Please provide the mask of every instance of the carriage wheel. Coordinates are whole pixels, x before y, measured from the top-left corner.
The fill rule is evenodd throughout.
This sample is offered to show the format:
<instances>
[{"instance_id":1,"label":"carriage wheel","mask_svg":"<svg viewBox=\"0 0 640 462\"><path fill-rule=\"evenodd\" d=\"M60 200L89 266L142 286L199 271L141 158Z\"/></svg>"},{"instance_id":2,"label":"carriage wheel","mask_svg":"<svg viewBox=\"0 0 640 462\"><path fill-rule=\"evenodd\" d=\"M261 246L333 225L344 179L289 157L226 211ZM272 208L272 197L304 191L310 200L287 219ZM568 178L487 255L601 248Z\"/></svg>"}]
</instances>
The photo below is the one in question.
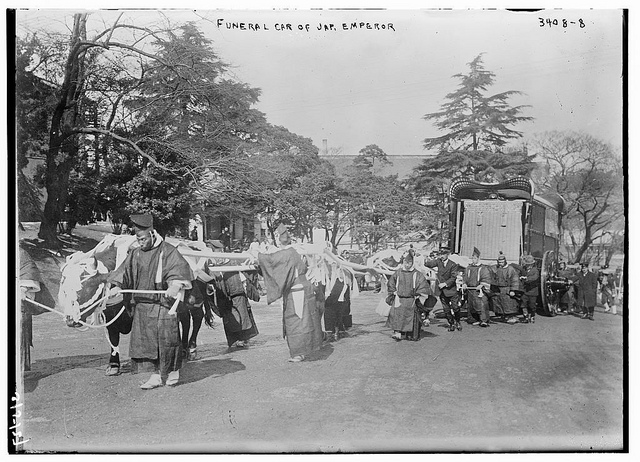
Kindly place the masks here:
<instances>
[{"instance_id":1,"label":"carriage wheel","mask_svg":"<svg viewBox=\"0 0 640 462\"><path fill-rule=\"evenodd\" d=\"M541 291L542 305L545 315L550 316L554 316L557 314L558 302L557 297L553 293L548 282L556 272L556 256L555 251L551 250L544 253L541 266Z\"/></svg>"}]
</instances>

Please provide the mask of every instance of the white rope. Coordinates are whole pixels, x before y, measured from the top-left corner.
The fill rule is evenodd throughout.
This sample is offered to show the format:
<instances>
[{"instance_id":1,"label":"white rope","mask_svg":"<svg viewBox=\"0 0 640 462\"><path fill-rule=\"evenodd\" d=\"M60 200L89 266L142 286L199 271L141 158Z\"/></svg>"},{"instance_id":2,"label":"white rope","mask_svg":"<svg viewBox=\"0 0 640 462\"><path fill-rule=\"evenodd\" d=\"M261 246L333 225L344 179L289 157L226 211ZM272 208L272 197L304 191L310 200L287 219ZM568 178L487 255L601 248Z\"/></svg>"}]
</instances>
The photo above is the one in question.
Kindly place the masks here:
<instances>
[{"instance_id":1,"label":"white rope","mask_svg":"<svg viewBox=\"0 0 640 462\"><path fill-rule=\"evenodd\" d=\"M103 325L93 325L86 323L82 321L73 321L79 323L84 326L90 328L98 328L107 327L117 320L117 318L121 315L125 308L124 304L123 306L116 316L112 320L107 323ZM67 314L56 310L33 300L26 298L22 300L26 300L39 307L55 313L65 318L67 317Z\"/></svg>"}]
</instances>

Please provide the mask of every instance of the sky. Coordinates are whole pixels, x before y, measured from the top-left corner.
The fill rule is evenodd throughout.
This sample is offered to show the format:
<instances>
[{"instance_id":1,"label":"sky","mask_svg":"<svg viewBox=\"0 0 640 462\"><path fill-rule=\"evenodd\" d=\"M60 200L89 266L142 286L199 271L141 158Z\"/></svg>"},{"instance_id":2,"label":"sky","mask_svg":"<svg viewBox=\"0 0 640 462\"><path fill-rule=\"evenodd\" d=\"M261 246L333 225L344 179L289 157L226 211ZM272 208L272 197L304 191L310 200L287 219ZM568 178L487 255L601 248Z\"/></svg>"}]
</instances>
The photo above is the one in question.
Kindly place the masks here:
<instances>
[{"instance_id":1,"label":"sky","mask_svg":"<svg viewBox=\"0 0 640 462\"><path fill-rule=\"evenodd\" d=\"M582 131L618 147L622 146L622 11L618 9L550 9L534 12L516 12L503 10L421 9L377 10L197 9L193 11L170 9L127 10L122 20L134 24L157 23L162 15L175 24L193 21L213 43L213 47L220 58L229 63L236 78L262 90L258 109L265 113L269 122L311 139L320 149L325 139L330 152L353 155L367 145L376 144L389 155L424 155L423 138L441 135L432 122L422 119L425 114L438 111L447 94L456 89L460 81L452 75L469 72L468 63L482 52L485 69L494 73L494 85L487 88L487 94L513 90L523 93L508 100L511 105L527 105L522 114L535 119L513 127L527 138L549 130ZM27 9L18 12L18 32L24 28L33 31L70 24L72 11ZM109 19L114 13L99 11L93 15L94 24Z\"/></svg>"}]
</instances>

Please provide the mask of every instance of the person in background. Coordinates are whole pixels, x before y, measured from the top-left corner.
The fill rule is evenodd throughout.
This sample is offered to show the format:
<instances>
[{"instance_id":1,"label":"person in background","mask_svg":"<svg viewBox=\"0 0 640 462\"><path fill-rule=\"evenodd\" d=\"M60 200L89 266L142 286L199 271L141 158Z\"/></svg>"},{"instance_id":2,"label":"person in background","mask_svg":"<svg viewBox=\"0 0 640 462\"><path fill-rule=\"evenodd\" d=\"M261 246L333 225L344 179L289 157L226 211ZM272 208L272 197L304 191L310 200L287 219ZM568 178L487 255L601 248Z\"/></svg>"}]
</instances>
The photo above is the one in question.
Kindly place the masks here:
<instances>
[{"instance_id":1,"label":"person in background","mask_svg":"<svg viewBox=\"0 0 640 462\"><path fill-rule=\"evenodd\" d=\"M478 325L482 327L488 327L490 318L489 309L489 303L487 294L490 290L491 282L491 274L488 267L480 263L480 252L475 246L471 258L471 262L464 271L462 289L467 292L467 308L469 316L468 322L474 325Z\"/></svg>"},{"instance_id":2,"label":"person in background","mask_svg":"<svg viewBox=\"0 0 640 462\"><path fill-rule=\"evenodd\" d=\"M164 291L164 294L136 294L132 297L133 309L133 321L130 342L130 354L134 373L144 369L152 369L153 373L147 382L140 386L145 390L160 387L165 383L169 386L177 385L183 358L178 316L170 311L184 296L184 290L191 289L193 276L188 263L176 248L165 241L154 229L153 218L150 214L139 214L129 217L135 229L138 246L131 251L110 281L113 287L110 292L110 296L117 296L122 289L151 290Z\"/></svg>"},{"instance_id":3,"label":"person in background","mask_svg":"<svg viewBox=\"0 0 640 462\"><path fill-rule=\"evenodd\" d=\"M570 314L574 312L576 303L575 291L575 287L572 283L560 298L559 307L560 313ZM575 278L575 273L573 269L568 268L566 262L562 261L558 263L558 277L563 279L567 282L573 282Z\"/></svg>"},{"instance_id":4,"label":"person in background","mask_svg":"<svg viewBox=\"0 0 640 462\"><path fill-rule=\"evenodd\" d=\"M499 292L493 297L493 307L496 314L501 316L502 320L512 325L517 322L518 307L516 297L516 291L518 291L520 283L518 274L515 268L507 263L506 256L500 251L496 264L490 267L493 279L493 284L498 288Z\"/></svg>"},{"instance_id":5,"label":"person in background","mask_svg":"<svg viewBox=\"0 0 640 462\"><path fill-rule=\"evenodd\" d=\"M577 290L577 304L582 310L582 319L594 320L594 310L597 299L597 285L598 287L597 275L589 270L589 264L583 261L580 265L581 269L575 278L575 283Z\"/></svg>"},{"instance_id":6,"label":"person in background","mask_svg":"<svg viewBox=\"0 0 640 462\"><path fill-rule=\"evenodd\" d=\"M338 341L341 335L345 335L347 327L345 321L350 311L350 287L348 277L351 277L335 264L332 272L335 271L336 277L330 281L331 286L330 291L324 302L324 320L325 330L332 336L334 341Z\"/></svg>"},{"instance_id":7,"label":"person in background","mask_svg":"<svg viewBox=\"0 0 640 462\"><path fill-rule=\"evenodd\" d=\"M260 243L257 237L254 237L251 243L248 248L249 253L257 255L260 251Z\"/></svg>"},{"instance_id":8,"label":"person in background","mask_svg":"<svg viewBox=\"0 0 640 462\"><path fill-rule=\"evenodd\" d=\"M536 266L534 257L531 255L525 255L522 260L522 270L520 275L520 279L523 290L523 295L521 301L521 307L524 318L523 323L534 323L537 307L537 300L539 291L540 277L540 272Z\"/></svg>"},{"instance_id":9,"label":"person in background","mask_svg":"<svg viewBox=\"0 0 640 462\"><path fill-rule=\"evenodd\" d=\"M40 304L52 307L55 305L55 301L43 282L43 279L38 268L28 252L19 246L19 262L20 266L19 283L21 302L21 323L20 362L22 371L31 371L31 359L30 350L33 345L33 331L32 322L33 316L45 313L47 310L39 307L27 300L32 300Z\"/></svg>"},{"instance_id":10,"label":"person in background","mask_svg":"<svg viewBox=\"0 0 640 462\"><path fill-rule=\"evenodd\" d=\"M413 267L414 260L412 254L408 253L403 258L401 266L388 280L388 291L387 302L391 307L386 323L386 327L393 329L392 338L398 342L404 338L419 341L422 322L415 298L420 298L421 303L425 302L431 293L430 287L424 275ZM400 305L396 307L395 299L397 295Z\"/></svg>"},{"instance_id":11,"label":"person in background","mask_svg":"<svg viewBox=\"0 0 640 462\"><path fill-rule=\"evenodd\" d=\"M601 296L601 301L604 308L605 312L609 312L611 309L611 305L615 304L614 295L616 290L612 275L602 273L600 278Z\"/></svg>"},{"instance_id":12,"label":"person in background","mask_svg":"<svg viewBox=\"0 0 640 462\"><path fill-rule=\"evenodd\" d=\"M423 265L430 268L437 268L437 290L443 309L445 315L449 325L449 331L460 330L462 329L460 322L460 309L458 301L459 295L456 285L456 279L459 269L458 265L450 259L450 249L443 245L440 249L439 258L427 260Z\"/></svg>"}]
</instances>

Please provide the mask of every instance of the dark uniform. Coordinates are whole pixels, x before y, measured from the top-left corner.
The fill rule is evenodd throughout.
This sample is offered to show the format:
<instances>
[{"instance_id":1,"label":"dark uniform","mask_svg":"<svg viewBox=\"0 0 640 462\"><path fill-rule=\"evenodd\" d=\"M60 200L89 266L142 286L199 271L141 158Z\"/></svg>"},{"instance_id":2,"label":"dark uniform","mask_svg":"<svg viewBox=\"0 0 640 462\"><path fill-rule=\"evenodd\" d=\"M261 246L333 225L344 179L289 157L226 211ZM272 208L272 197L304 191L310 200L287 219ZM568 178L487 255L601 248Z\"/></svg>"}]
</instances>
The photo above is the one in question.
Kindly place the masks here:
<instances>
[{"instance_id":1,"label":"dark uniform","mask_svg":"<svg viewBox=\"0 0 640 462\"><path fill-rule=\"evenodd\" d=\"M448 248L442 247L440 251L441 258L426 261L425 266L431 268L437 268L437 292L441 301L445 315L449 324L449 330L452 331L459 325L460 318L459 293L456 286L456 279L459 269L458 265L448 258L450 252Z\"/></svg>"}]
</instances>

